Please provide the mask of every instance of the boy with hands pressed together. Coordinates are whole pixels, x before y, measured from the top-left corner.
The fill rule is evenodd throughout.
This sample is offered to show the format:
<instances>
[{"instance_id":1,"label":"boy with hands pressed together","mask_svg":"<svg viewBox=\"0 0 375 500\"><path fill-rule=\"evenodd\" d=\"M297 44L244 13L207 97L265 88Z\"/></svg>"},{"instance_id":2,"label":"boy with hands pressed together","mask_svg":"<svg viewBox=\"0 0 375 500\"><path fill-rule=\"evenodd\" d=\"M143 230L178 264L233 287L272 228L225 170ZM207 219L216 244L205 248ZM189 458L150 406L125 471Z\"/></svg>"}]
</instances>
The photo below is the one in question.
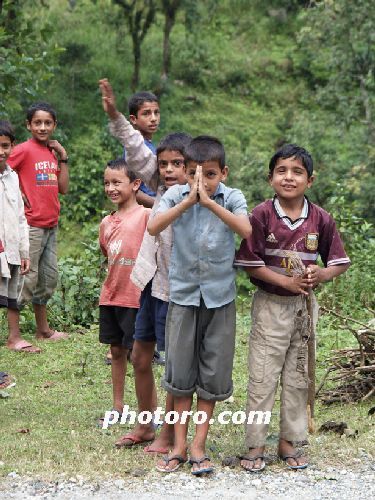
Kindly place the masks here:
<instances>
[{"instance_id":1,"label":"boy with hands pressed together","mask_svg":"<svg viewBox=\"0 0 375 500\"><path fill-rule=\"evenodd\" d=\"M247 412L269 411L273 408L278 381L281 375L282 384L280 414L279 457L285 461L288 468L295 469L305 468L308 464L305 456L294 448L295 442L306 440L307 428L307 397L308 393L307 356L308 321L305 298L313 287L340 275L348 269L350 261L346 254L333 218L325 210L307 200L305 192L314 182L312 157L304 148L288 143L278 150L270 160L269 169L269 182L275 193L273 200L267 200L254 208L250 218L253 230L252 236L242 241L236 257L236 265L244 267L251 280L258 288L254 295L252 307L252 328L249 341L249 378ZM242 457L241 466L249 472L259 472L265 468L264 451L268 424L258 423L247 424L246 435L247 455ZM317 305L312 293L314 314L312 328L317 324ZM306 271L301 275L295 275L297 265ZM323 262L324 269L316 264L319 254Z\"/></svg>"},{"instance_id":2,"label":"boy with hands pressed together","mask_svg":"<svg viewBox=\"0 0 375 500\"><path fill-rule=\"evenodd\" d=\"M228 169L225 164L225 154L223 146L217 139L207 136L198 136L185 149L185 166L188 184L172 186L161 199L155 217L149 221L148 230L151 235L156 235L171 224L173 231L173 243L169 275L170 283L170 300L166 328L166 370L163 385L168 392L174 396L174 410L180 415L175 427L175 442L171 453L158 463L157 469L162 472L176 471L187 459L187 446L188 414L191 409L193 392L197 393L197 410L205 413L206 421L197 426L195 435L190 447L190 460L193 474L198 475L213 471L210 459L206 454L206 441L215 402L227 399L232 393L232 374L235 332L235 288L233 263L235 247L234 232L246 238L252 233L248 218L245 198L239 190L226 187L222 182L227 179Z\"/></svg>"}]
</instances>

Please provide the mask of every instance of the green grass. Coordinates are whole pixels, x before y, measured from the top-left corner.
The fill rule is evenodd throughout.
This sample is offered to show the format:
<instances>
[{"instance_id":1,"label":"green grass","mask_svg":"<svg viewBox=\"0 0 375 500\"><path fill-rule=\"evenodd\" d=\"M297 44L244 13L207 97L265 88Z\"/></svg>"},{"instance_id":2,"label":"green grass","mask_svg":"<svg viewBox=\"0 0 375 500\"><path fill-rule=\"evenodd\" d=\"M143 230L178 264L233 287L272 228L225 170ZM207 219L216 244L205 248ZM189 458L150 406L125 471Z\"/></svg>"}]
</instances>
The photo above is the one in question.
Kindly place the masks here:
<instances>
[{"instance_id":1,"label":"green grass","mask_svg":"<svg viewBox=\"0 0 375 500\"><path fill-rule=\"evenodd\" d=\"M11 396L0 400L1 425L0 432L1 447L0 460L5 464L0 469L0 475L6 476L11 470L50 479L61 473L96 478L109 475L121 477L135 469L141 468L153 471L154 457L146 456L139 447L129 450L116 450L112 443L129 428L118 425L104 431L96 427L96 419L111 407L110 368L104 365L105 347L98 343L98 333L95 325L84 334L72 332L69 340L58 343L38 343L44 349L41 355L28 355L9 352L4 346L6 335L4 314L2 314L0 344L1 370L8 370L16 379L16 386L6 391ZM375 456L375 432L373 420L366 414L373 403L367 402L362 404L326 406L317 404L316 419L317 428L327 420L346 421L349 427L359 431L358 440L343 439L333 434L315 434L310 437L309 455L312 461L322 466L337 465L349 467L361 448ZM239 306L237 342L234 375L234 403L218 403L215 414L225 409L235 411L245 409L247 380L247 343L249 326L248 305ZM224 457L235 455L243 450L244 429L242 425L221 426L216 424L211 427L208 443L209 452L218 465ZM328 355L328 349L336 345L336 335L322 321L325 331L323 335L321 330L318 363L318 381L324 371L324 360ZM127 377L126 402L132 409L136 409L133 370L130 365ZM270 453L274 454L275 437L277 433L278 411L275 407L271 421ZM25 324L25 339L32 340L30 321ZM270 469L277 471L283 466L276 461ZM348 345L349 339L338 337L339 344ZM162 368L156 367L156 375L159 380L162 374ZM160 402L164 401L163 391L159 388ZM20 433L20 429L29 429L28 433Z\"/></svg>"}]
</instances>

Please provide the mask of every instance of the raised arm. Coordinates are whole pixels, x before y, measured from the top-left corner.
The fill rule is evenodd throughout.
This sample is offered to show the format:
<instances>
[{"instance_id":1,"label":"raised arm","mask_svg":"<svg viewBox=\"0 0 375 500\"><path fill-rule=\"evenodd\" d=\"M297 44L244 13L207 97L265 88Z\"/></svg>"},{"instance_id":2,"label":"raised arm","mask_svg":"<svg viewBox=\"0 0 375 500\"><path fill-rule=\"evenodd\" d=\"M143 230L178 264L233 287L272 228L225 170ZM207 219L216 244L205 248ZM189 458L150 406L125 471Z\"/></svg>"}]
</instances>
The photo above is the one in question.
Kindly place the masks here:
<instances>
[{"instance_id":1,"label":"raised arm","mask_svg":"<svg viewBox=\"0 0 375 500\"><path fill-rule=\"evenodd\" d=\"M151 188L156 192L159 182L158 169L156 156L152 152L145 144L142 134L132 126L128 120L117 109L115 95L110 83L106 78L99 81L99 86L102 96L102 102L103 108L110 121L109 128L111 134L126 148L127 162L134 172Z\"/></svg>"}]
</instances>

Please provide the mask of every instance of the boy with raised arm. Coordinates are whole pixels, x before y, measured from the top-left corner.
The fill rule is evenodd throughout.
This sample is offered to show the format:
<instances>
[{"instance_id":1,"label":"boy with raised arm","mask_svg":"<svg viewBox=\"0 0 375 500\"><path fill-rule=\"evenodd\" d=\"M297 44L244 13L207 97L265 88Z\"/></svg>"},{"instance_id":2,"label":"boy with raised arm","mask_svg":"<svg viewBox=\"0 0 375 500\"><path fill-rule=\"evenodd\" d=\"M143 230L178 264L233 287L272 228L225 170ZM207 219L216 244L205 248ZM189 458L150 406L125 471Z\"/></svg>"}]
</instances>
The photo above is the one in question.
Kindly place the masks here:
<instances>
[{"instance_id":1,"label":"boy with raised arm","mask_svg":"<svg viewBox=\"0 0 375 500\"><path fill-rule=\"evenodd\" d=\"M131 277L132 281L142 290L140 310L136 320L132 358L139 412L155 410L157 405L156 391L152 368L152 360L156 343L159 350L164 350L165 325L169 296L169 283L168 279L169 265L172 243L172 231L170 227L160 233L157 238L150 236L146 231ZM135 172L153 189L157 192L151 215L153 218L161 197L173 184L186 184L186 176L184 168L184 148L190 142L191 137L183 133L170 134L161 141L157 149L156 157L147 145L139 131L135 130L122 114L117 111L114 94L108 81L105 79L100 81L104 110L110 118L110 131L126 148L127 156ZM152 424L138 424L134 429L120 438L116 443L116 447L130 447L148 442L155 438L155 430ZM152 443L143 449L148 453L168 453L174 439L173 426L164 422L161 432ZM173 411L173 397L168 393L165 412Z\"/></svg>"},{"instance_id":2,"label":"boy with raised arm","mask_svg":"<svg viewBox=\"0 0 375 500\"><path fill-rule=\"evenodd\" d=\"M228 175L223 145L215 138L207 136L198 136L185 149L185 167L189 184L172 186L162 198L155 216L148 224L149 233L155 236L172 224L173 242L169 276L170 280L170 300L166 328L166 369L163 384L167 391L174 396L174 410L180 415L175 427L175 440L173 450L156 466L160 472L174 472L187 460L187 447L188 415L191 409L193 393L197 393L197 409L206 415L205 422L197 426L195 435L190 447L190 461L194 475L212 472L213 468L210 459L206 454L206 441L215 402L227 399L232 394L232 374L235 333L235 275L233 263L235 249L234 232L246 238L252 233L247 214L246 200L239 190L226 187L223 183Z\"/></svg>"},{"instance_id":3,"label":"boy with raised arm","mask_svg":"<svg viewBox=\"0 0 375 500\"><path fill-rule=\"evenodd\" d=\"M307 365L308 317L305 299L309 289L340 275L348 269L350 261L345 252L333 219L329 214L306 198L305 192L313 183L313 162L310 155L304 148L288 143L278 150L270 160L269 169L269 182L275 193L274 198L255 207L250 218L253 230L251 237L243 240L236 258L236 265L244 267L251 280L258 288L254 295L252 310L252 328L249 341L249 376L247 412L271 412L280 375L282 383L280 414L280 429L278 451L280 457L290 469L307 468L307 458L295 450L294 443L306 439L307 429L307 406L308 384ZM246 426L246 444L249 450L241 461L241 467L250 472L259 472L265 468L264 451L268 425L256 422ZM312 294L314 312L312 329L317 321L317 306ZM296 265L307 270L303 275L296 275ZM316 263L319 254L325 267L320 267Z\"/></svg>"}]
</instances>

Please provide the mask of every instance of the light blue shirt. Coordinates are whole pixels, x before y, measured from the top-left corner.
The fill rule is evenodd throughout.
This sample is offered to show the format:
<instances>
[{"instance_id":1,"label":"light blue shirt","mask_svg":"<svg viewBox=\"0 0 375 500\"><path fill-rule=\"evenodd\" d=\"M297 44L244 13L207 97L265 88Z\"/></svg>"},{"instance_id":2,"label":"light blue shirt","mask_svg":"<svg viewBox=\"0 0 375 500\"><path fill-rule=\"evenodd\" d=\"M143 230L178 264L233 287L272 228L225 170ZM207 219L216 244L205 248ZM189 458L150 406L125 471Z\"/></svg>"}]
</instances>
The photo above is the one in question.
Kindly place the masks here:
<instances>
[{"instance_id":1,"label":"light blue shirt","mask_svg":"<svg viewBox=\"0 0 375 500\"><path fill-rule=\"evenodd\" d=\"M229 303L234 299L236 294L235 283L235 272L233 265L235 250L234 232L210 210L197 203L184 212L172 225L173 231L173 242L169 273L170 287L170 300L176 304L188 306L199 306L202 297L207 308L217 308ZM227 187L220 183L213 197L216 202L231 212L237 215L242 214L247 215L247 205L244 196L240 190ZM181 202L190 193L190 188L187 184L171 186L162 197L156 213L164 212Z\"/></svg>"}]
</instances>

